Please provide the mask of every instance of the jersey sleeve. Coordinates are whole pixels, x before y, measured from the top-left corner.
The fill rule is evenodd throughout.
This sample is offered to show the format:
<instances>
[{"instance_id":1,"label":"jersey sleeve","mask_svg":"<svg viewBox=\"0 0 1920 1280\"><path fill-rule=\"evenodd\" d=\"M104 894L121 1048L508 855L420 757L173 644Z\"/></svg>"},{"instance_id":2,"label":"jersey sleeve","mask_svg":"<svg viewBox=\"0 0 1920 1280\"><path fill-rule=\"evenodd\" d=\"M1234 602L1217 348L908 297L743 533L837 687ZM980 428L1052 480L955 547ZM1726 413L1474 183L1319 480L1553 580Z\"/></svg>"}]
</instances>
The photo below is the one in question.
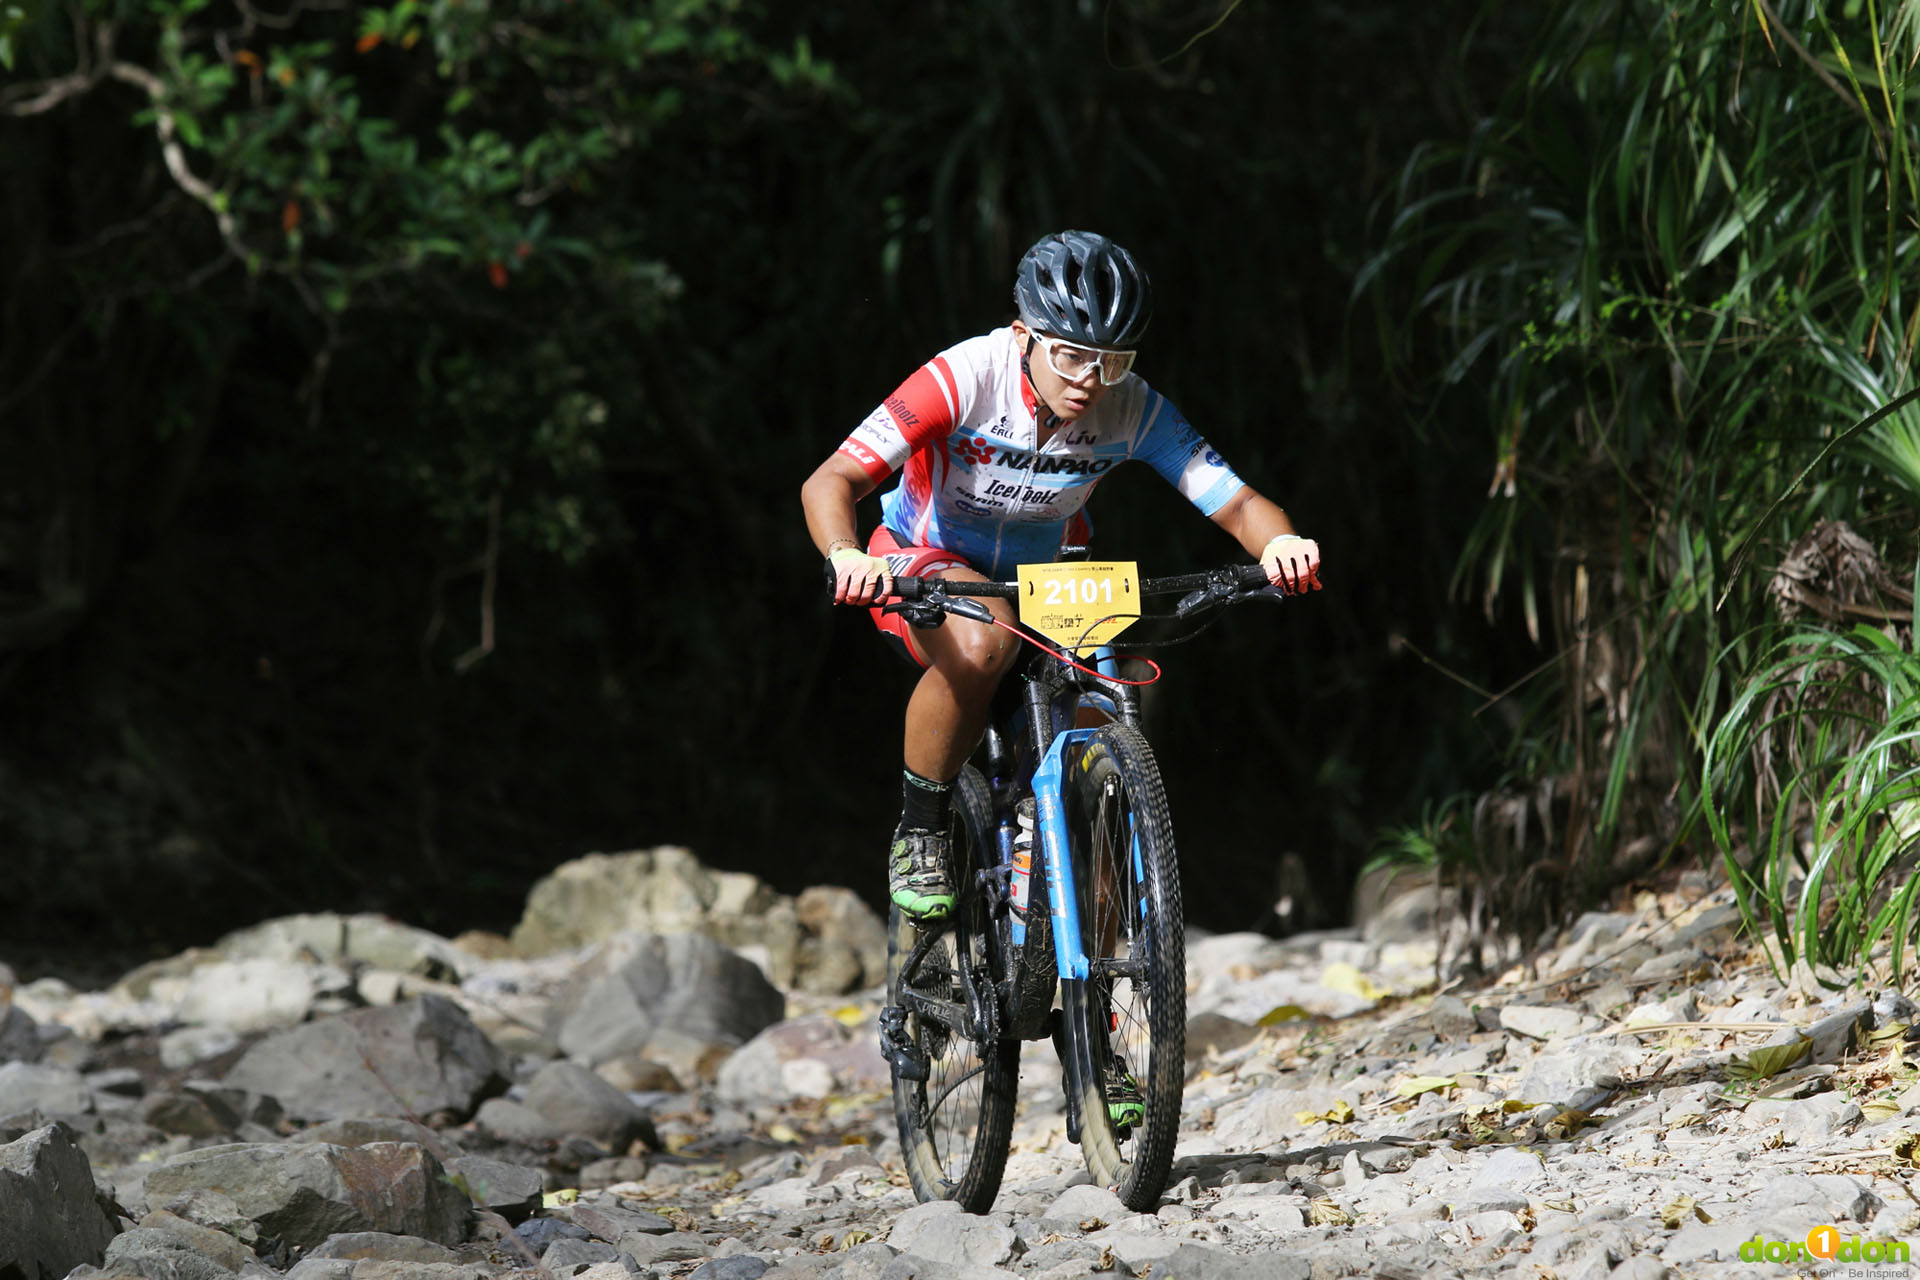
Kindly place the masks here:
<instances>
[{"instance_id":1,"label":"jersey sleeve","mask_svg":"<svg viewBox=\"0 0 1920 1280\"><path fill-rule=\"evenodd\" d=\"M903 465L912 454L932 441L947 436L970 409L971 380L957 376L957 352L948 352L934 358L912 374L852 432L837 451L858 463L877 484Z\"/></svg>"},{"instance_id":2,"label":"jersey sleeve","mask_svg":"<svg viewBox=\"0 0 1920 1280\"><path fill-rule=\"evenodd\" d=\"M1172 404L1151 389L1142 415L1141 442L1135 456L1149 464L1203 514L1211 516L1243 487L1245 483Z\"/></svg>"}]
</instances>

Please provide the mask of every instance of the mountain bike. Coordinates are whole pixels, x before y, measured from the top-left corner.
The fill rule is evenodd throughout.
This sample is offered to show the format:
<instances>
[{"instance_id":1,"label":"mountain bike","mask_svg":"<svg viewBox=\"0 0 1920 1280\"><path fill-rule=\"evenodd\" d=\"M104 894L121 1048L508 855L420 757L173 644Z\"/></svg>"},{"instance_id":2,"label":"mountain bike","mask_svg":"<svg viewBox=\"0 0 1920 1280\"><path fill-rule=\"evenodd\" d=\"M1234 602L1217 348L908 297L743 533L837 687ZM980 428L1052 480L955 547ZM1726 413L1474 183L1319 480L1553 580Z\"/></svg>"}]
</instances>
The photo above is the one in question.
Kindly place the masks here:
<instances>
[{"instance_id":1,"label":"mountain bike","mask_svg":"<svg viewBox=\"0 0 1920 1280\"><path fill-rule=\"evenodd\" d=\"M894 907L890 912L887 999L879 1018L906 1169L919 1200L953 1199L975 1214L991 1209L1008 1159L1022 1040L1052 1039L1063 1064L1067 1129L1095 1179L1136 1211L1152 1211L1167 1183L1177 1139L1185 1070L1184 926L1173 828L1158 767L1141 727L1139 687L1105 640L1136 617L1140 596L1182 596L1171 617L1196 620L1240 599L1277 598L1258 565L1140 581L1130 565L1022 565L1018 583L895 578L893 610L919 627L940 625L949 614L1002 626L976 596L1018 600L1028 655L1000 688L983 742L954 787L953 910L943 921L917 922Z\"/></svg>"}]
</instances>

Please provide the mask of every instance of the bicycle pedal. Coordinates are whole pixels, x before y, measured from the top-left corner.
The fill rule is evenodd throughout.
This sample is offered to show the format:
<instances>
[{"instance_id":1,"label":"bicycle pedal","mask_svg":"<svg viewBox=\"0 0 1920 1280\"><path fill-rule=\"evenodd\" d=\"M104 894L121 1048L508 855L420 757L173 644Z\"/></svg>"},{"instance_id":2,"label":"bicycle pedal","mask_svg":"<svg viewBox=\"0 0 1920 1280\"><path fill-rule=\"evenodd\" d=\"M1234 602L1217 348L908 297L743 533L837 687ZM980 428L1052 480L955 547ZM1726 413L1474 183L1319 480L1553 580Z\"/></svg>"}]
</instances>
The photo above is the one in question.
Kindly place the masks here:
<instances>
[{"instance_id":1,"label":"bicycle pedal","mask_svg":"<svg viewBox=\"0 0 1920 1280\"><path fill-rule=\"evenodd\" d=\"M926 1081L930 1075L930 1064L928 1059L912 1041L906 1029L907 1012L902 1006L890 1005L882 1008L877 1016L882 1052L896 1078L914 1081Z\"/></svg>"}]
</instances>

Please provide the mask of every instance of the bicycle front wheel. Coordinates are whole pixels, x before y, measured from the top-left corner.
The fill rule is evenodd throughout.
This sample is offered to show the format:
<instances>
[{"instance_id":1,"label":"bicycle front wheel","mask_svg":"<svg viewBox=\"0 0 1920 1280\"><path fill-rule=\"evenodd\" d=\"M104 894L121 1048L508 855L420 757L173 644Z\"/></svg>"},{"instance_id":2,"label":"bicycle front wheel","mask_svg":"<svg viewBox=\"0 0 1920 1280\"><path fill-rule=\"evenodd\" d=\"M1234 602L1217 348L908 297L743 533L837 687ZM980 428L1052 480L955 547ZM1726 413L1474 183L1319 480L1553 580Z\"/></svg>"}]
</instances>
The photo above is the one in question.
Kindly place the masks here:
<instances>
[{"instance_id":1,"label":"bicycle front wheel","mask_svg":"<svg viewBox=\"0 0 1920 1280\"><path fill-rule=\"evenodd\" d=\"M975 871L989 864L992 836L987 788L977 770L966 767L954 787L953 877L957 904L948 920L918 924L893 906L889 913L888 1011L883 1013L883 1038L893 1070L894 1106L906 1171L920 1201L955 1200L969 1213L987 1213L998 1191L1009 1152L1018 1072L1019 1042L968 1033L997 1029L993 976L997 971L990 934L992 923ZM983 1003L992 1027L980 1027Z\"/></svg>"},{"instance_id":2,"label":"bicycle front wheel","mask_svg":"<svg viewBox=\"0 0 1920 1280\"><path fill-rule=\"evenodd\" d=\"M1164 788L1148 743L1138 731L1118 723L1096 731L1067 773L1065 791L1083 944L1091 965L1087 979L1062 984L1062 1009L1071 1061L1068 1085L1077 1091L1082 1154L1093 1177L1136 1211L1152 1212L1168 1180L1177 1139L1185 1073L1184 925L1172 826Z\"/></svg>"}]
</instances>

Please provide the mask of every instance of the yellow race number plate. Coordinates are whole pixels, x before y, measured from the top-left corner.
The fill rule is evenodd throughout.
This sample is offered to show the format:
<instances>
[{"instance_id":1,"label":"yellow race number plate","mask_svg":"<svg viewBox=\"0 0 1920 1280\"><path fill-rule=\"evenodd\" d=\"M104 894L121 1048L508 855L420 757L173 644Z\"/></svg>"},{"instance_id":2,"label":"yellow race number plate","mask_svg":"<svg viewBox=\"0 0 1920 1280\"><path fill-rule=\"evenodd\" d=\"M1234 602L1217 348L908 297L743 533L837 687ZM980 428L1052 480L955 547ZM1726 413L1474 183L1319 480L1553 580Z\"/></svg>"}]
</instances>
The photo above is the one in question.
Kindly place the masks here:
<instances>
[{"instance_id":1,"label":"yellow race number plate","mask_svg":"<svg viewBox=\"0 0 1920 1280\"><path fill-rule=\"evenodd\" d=\"M1068 562L1019 566L1019 618L1024 625L1063 645L1077 650L1106 643L1139 617L1138 573L1135 562L1088 563Z\"/></svg>"}]
</instances>

